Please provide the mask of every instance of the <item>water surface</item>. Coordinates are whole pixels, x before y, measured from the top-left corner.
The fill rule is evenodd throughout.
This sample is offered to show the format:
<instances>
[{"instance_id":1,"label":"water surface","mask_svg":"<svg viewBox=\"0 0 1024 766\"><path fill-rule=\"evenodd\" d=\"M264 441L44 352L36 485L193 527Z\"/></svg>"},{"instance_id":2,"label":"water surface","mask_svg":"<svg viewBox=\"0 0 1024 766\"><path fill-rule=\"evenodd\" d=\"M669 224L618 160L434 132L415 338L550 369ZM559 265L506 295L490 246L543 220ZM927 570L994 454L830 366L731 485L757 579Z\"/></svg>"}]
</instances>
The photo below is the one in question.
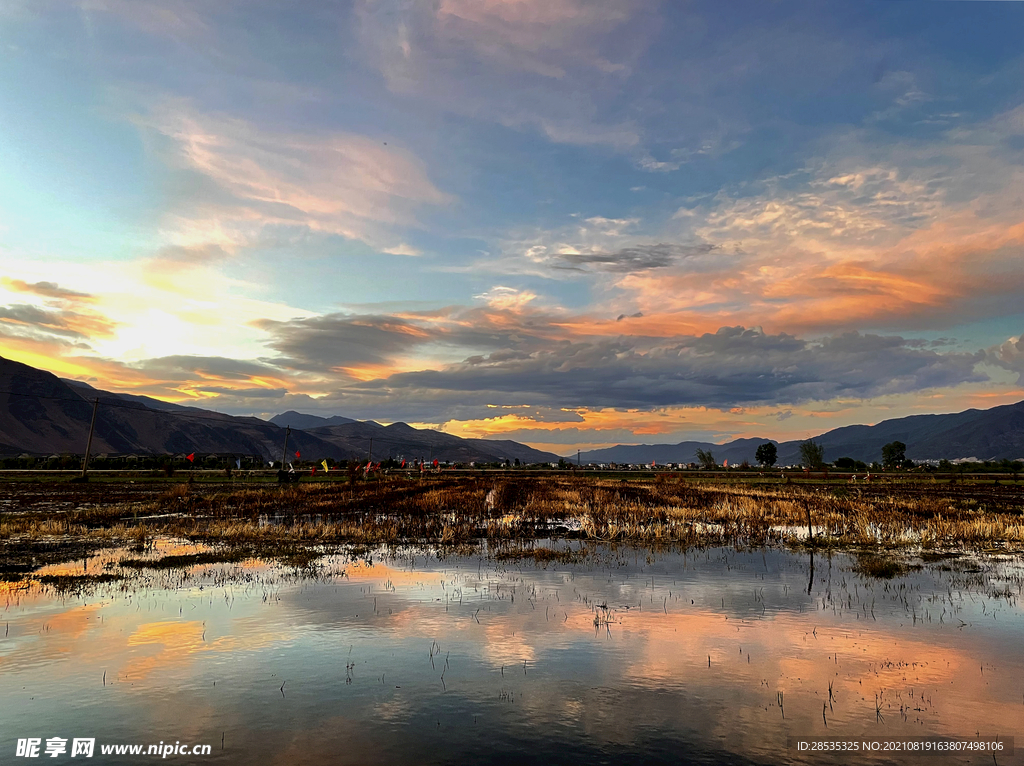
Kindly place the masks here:
<instances>
[{"instance_id":1,"label":"water surface","mask_svg":"<svg viewBox=\"0 0 1024 766\"><path fill-rule=\"evenodd\" d=\"M938 560L889 581L855 574L855 558L838 554L810 556L780 550L661 552L603 548L579 564L502 563L480 556L443 558L409 550L371 555L367 561L325 556L314 573L256 561L144 573L140 578L97 586L90 594L62 595L41 587L5 583L0 618L0 759L13 761L19 737L96 737L95 762L128 762L131 758L100 755L99 744L177 742L212 745L209 757L168 756L179 762L288 764L557 763L902 763L907 757L803 755L787 747L787 737L1019 736L1024 716L1024 615L1019 603L1024 573L1019 562L1004 558ZM100 572L123 553L116 552L48 571ZM936 763L992 763L992 756L940 756ZM998 756L995 763L1024 763L1019 751ZM79 761L63 754L46 762Z\"/></svg>"}]
</instances>

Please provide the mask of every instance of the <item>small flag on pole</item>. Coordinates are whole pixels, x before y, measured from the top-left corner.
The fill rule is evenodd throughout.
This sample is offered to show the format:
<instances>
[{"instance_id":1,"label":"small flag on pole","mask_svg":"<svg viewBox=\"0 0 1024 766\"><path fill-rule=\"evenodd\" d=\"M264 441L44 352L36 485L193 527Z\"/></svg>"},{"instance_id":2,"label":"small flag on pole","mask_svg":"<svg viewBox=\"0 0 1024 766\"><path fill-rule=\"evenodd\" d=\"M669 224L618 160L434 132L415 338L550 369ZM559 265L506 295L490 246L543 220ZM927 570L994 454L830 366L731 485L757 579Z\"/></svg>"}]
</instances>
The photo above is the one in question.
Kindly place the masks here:
<instances>
[{"instance_id":1,"label":"small flag on pole","mask_svg":"<svg viewBox=\"0 0 1024 766\"><path fill-rule=\"evenodd\" d=\"M186 459L193 463L195 458L195 453L192 453L188 455L187 454Z\"/></svg>"},{"instance_id":2,"label":"small flag on pole","mask_svg":"<svg viewBox=\"0 0 1024 766\"><path fill-rule=\"evenodd\" d=\"M403 458L401 465L401 469L402 467L404 469L406 466L406 460Z\"/></svg>"},{"instance_id":3,"label":"small flag on pole","mask_svg":"<svg viewBox=\"0 0 1024 766\"><path fill-rule=\"evenodd\" d=\"M239 458L237 459L236 460L236 467L239 471L241 468L241 459Z\"/></svg>"},{"instance_id":4,"label":"small flag on pole","mask_svg":"<svg viewBox=\"0 0 1024 766\"><path fill-rule=\"evenodd\" d=\"M439 464L439 460L438 459L434 459L433 464L434 469L438 468Z\"/></svg>"},{"instance_id":5,"label":"small flag on pole","mask_svg":"<svg viewBox=\"0 0 1024 766\"><path fill-rule=\"evenodd\" d=\"M299 459L301 458L301 453L298 451L296 451L295 454L296 458Z\"/></svg>"},{"instance_id":6,"label":"small flag on pole","mask_svg":"<svg viewBox=\"0 0 1024 766\"><path fill-rule=\"evenodd\" d=\"M329 467L327 462L325 458L321 464L323 467L325 473L329 472Z\"/></svg>"},{"instance_id":7,"label":"small flag on pole","mask_svg":"<svg viewBox=\"0 0 1024 766\"><path fill-rule=\"evenodd\" d=\"M725 459L723 462L723 467L727 468L728 466L728 459Z\"/></svg>"}]
</instances>

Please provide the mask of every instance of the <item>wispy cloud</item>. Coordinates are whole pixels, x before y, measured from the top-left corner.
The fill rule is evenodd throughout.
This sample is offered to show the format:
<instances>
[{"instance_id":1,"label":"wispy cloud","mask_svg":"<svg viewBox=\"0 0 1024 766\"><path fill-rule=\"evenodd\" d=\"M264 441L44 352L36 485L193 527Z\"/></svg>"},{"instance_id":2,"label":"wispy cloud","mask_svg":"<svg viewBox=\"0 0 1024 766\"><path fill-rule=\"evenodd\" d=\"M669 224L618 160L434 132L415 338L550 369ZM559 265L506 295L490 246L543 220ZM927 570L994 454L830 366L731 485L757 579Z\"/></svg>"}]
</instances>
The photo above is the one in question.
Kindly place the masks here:
<instances>
[{"instance_id":1,"label":"wispy cloud","mask_svg":"<svg viewBox=\"0 0 1024 766\"><path fill-rule=\"evenodd\" d=\"M411 4L400 9L367 0L357 5L361 38L368 58L378 66L391 90L455 113L481 117L512 128L536 130L555 143L607 146L619 150L630 150L641 142L640 130L635 121L611 118L605 113L604 94L616 93L648 41L648 31L652 29L654 4L607 0L586 3L579 0L516 0L512 2L448 0L435 4ZM521 89L524 79L540 87ZM513 89L518 93L513 100L505 96Z\"/></svg>"},{"instance_id":2,"label":"wispy cloud","mask_svg":"<svg viewBox=\"0 0 1024 766\"><path fill-rule=\"evenodd\" d=\"M339 132L311 135L268 129L236 117L200 113L185 101L165 101L137 119L139 126L167 138L166 158L175 168L193 173L204 182L191 184L186 195L176 201L177 212L168 218L168 236L175 245L192 249L215 248L226 250L260 243L263 238L282 236L281 230L307 230L362 240L389 251L411 254L412 250L400 240L393 240L395 228L417 226L416 209L424 205L448 205L454 198L437 189L429 179L424 164L406 150L366 136Z\"/></svg>"}]
</instances>

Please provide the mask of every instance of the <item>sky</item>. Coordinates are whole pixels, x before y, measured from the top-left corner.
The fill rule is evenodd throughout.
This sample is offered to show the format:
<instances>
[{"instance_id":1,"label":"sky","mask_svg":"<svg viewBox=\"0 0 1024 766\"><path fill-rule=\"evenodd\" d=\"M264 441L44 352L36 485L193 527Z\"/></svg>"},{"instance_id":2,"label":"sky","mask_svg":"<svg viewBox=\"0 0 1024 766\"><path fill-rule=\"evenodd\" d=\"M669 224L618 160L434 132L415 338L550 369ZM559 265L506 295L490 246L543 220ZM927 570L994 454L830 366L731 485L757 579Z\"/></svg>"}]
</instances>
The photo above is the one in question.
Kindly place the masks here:
<instances>
[{"instance_id":1,"label":"sky","mask_svg":"<svg viewBox=\"0 0 1024 766\"><path fill-rule=\"evenodd\" d=\"M270 416L288 410L439 428L460 436L509 438L563 454L610 444L807 437L842 425L1017 402L1024 393L1024 2L656 2L652 0L459 0L316 2L213 0L2 0L0 21L0 355L95 385L236 414Z\"/></svg>"}]
</instances>

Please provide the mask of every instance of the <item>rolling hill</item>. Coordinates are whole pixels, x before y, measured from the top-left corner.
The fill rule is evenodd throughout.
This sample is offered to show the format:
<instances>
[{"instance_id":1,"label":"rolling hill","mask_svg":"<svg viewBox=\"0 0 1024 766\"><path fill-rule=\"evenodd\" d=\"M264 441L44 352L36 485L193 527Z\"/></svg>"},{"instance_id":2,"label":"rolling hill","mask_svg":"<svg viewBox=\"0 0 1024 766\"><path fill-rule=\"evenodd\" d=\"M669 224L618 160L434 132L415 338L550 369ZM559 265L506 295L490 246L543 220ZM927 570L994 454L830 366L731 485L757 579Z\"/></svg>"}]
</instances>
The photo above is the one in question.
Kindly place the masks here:
<instances>
[{"instance_id":1,"label":"rolling hill","mask_svg":"<svg viewBox=\"0 0 1024 766\"><path fill-rule=\"evenodd\" d=\"M80 382L61 379L51 373L0 357L0 455L84 453L95 399L99 401L92 453L124 454L227 453L263 456L266 460L280 460L286 429L255 417L239 417L161 401L149 397L103 391ZM559 457L514 442L464 439L439 432L415 429L404 424L385 426L338 417L327 419L314 416L298 416L310 419L301 422L320 427L305 431L292 423L288 452L300 451L304 459L361 459L366 456L369 437L375 438L374 456L432 457L447 461L492 462L519 457L523 462L555 462ZM299 413L284 413L288 420Z\"/></svg>"},{"instance_id":2,"label":"rolling hill","mask_svg":"<svg viewBox=\"0 0 1024 766\"><path fill-rule=\"evenodd\" d=\"M972 409L952 414L918 415L884 421L872 426L857 425L838 428L812 438L824 447L826 461L847 457L866 462L880 461L882 446L895 440L907 444L907 457L916 461L969 458L995 460L1024 458L1024 401L985 410ZM746 460L754 465L756 446L772 439L741 439L721 444L687 441L676 444L622 445L581 453L583 462L606 463L694 463L697 448L711 450L719 463L726 458L732 465ZM779 465L799 464L799 440L777 443Z\"/></svg>"}]
</instances>

